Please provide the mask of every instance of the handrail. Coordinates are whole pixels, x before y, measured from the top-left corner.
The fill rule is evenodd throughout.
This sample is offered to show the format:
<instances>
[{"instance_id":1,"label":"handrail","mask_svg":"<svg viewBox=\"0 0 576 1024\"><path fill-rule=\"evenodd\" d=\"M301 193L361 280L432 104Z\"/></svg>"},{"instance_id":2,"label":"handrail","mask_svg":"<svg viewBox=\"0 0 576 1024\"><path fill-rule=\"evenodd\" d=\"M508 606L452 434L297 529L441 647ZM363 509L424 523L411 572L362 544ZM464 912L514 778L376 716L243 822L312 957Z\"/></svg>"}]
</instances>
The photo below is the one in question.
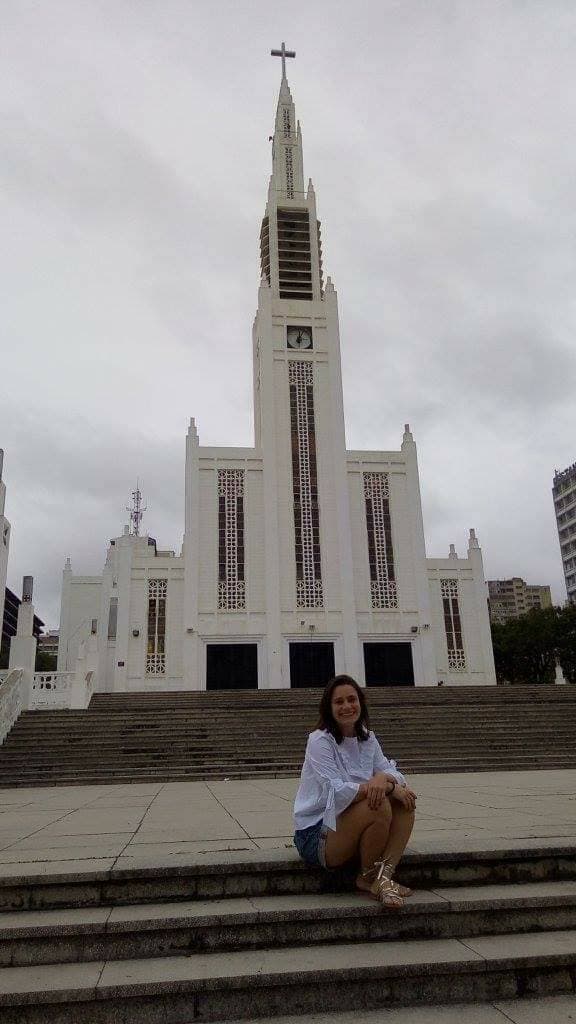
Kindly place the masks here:
<instances>
[{"instance_id":1,"label":"handrail","mask_svg":"<svg viewBox=\"0 0 576 1024\"><path fill-rule=\"evenodd\" d=\"M69 708L71 691L75 673L66 671L56 671L52 672L35 672L32 679L30 709L35 710L49 709L60 710Z\"/></svg>"}]
</instances>

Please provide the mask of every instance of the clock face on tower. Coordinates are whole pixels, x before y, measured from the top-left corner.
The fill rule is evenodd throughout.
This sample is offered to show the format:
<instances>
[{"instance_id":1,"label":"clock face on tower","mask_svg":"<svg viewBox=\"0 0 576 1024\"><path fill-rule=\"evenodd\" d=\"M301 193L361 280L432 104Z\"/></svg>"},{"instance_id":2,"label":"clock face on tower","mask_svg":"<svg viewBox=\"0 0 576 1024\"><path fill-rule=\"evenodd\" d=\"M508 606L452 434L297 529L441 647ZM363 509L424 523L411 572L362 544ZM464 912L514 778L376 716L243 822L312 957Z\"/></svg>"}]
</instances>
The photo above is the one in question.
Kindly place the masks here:
<instances>
[{"instance_id":1,"label":"clock face on tower","mask_svg":"<svg viewBox=\"0 0 576 1024\"><path fill-rule=\"evenodd\" d=\"M310 327L289 326L287 329L287 344L288 348L301 350L312 349L313 345L312 335L312 331Z\"/></svg>"}]
</instances>

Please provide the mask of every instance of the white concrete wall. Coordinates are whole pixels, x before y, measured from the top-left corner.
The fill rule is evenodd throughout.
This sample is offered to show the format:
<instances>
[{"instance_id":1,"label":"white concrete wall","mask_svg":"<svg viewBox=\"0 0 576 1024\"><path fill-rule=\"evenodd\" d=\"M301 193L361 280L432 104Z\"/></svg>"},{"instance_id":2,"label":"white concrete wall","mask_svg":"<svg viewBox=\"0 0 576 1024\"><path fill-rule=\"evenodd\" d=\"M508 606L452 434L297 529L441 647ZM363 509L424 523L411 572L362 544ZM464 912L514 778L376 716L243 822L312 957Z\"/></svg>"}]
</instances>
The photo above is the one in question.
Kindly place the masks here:
<instances>
[{"instance_id":1,"label":"white concrete wall","mask_svg":"<svg viewBox=\"0 0 576 1024\"><path fill-rule=\"evenodd\" d=\"M411 514L410 478L411 468L403 451L384 452L348 452L348 483L354 569L354 589L357 611L357 631L360 669L359 680L364 683L363 643L378 640L411 644L415 685L430 685L435 668L427 633L430 618L428 603L420 600L419 576L421 572L423 538L418 523ZM395 574L398 591L398 606L394 609L372 609L363 472L383 472L388 474L391 527Z\"/></svg>"},{"instance_id":2,"label":"white concrete wall","mask_svg":"<svg viewBox=\"0 0 576 1024\"><path fill-rule=\"evenodd\" d=\"M10 524L5 515L5 509L6 487L2 478L3 456L3 452L0 448L0 633L4 612L5 595L10 539Z\"/></svg>"},{"instance_id":3,"label":"white concrete wall","mask_svg":"<svg viewBox=\"0 0 576 1024\"><path fill-rule=\"evenodd\" d=\"M65 569L62 592L60 623L60 634L57 665L58 671L73 671L75 667L80 643L86 639L90 633L92 619L98 619L100 611L100 601L102 582L102 577L92 576L75 576Z\"/></svg>"},{"instance_id":4,"label":"white concrete wall","mask_svg":"<svg viewBox=\"0 0 576 1024\"><path fill-rule=\"evenodd\" d=\"M10 538L10 525L5 516L0 515L0 626L3 621L8 562Z\"/></svg>"},{"instance_id":5,"label":"white concrete wall","mask_svg":"<svg viewBox=\"0 0 576 1024\"><path fill-rule=\"evenodd\" d=\"M442 680L445 685L494 685L496 681L489 627L487 606L477 595L485 590L483 574L480 579L471 559L446 558L427 560L432 616L432 633L435 645L437 681ZM448 654L441 588L441 579L456 579L458 583L458 596L466 665L464 670L449 669Z\"/></svg>"},{"instance_id":6,"label":"white concrete wall","mask_svg":"<svg viewBox=\"0 0 576 1024\"><path fill-rule=\"evenodd\" d=\"M146 560L135 558L132 566L128 623L126 688L130 690L153 689L184 689L183 668L183 640L184 570L181 558L166 559L158 557ZM167 579L166 616L166 673L160 677L146 674L148 592L149 579ZM138 636L133 635L137 630Z\"/></svg>"}]
</instances>

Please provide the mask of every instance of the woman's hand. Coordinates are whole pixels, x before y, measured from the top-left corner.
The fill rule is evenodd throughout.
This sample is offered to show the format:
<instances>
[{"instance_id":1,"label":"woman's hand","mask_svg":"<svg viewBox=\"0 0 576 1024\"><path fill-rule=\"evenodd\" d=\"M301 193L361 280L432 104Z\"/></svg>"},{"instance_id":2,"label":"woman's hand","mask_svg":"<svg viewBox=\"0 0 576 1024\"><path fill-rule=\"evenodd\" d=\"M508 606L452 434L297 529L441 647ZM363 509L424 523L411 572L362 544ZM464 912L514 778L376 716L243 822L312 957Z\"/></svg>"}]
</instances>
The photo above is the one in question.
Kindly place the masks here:
<instances>
[{"instance_id":1,"label":"woman's hand","mask_svg":"<svg viewBox=\"0 0 576 1024\"><path fill-rule=\"evenodd\" d=\"M373 810L377 810L381 805L383 800L387 795L391 795L391 784L394 780L385 773L379 773L366 783L367 788L366 797L369 807Z\"/></svg>"},{"instance_id":2,"label":"woman's hand","mask_svg":"<svg viewBox=\"0 0 576 1024\"><path fill-rule=\"evenodd\" d=\"M403 786L397 785L391 795L391 798L396 800L404 807L408 810L413 811L415 808L417 796L408 786Z\"/></svg>"}]
</instances>

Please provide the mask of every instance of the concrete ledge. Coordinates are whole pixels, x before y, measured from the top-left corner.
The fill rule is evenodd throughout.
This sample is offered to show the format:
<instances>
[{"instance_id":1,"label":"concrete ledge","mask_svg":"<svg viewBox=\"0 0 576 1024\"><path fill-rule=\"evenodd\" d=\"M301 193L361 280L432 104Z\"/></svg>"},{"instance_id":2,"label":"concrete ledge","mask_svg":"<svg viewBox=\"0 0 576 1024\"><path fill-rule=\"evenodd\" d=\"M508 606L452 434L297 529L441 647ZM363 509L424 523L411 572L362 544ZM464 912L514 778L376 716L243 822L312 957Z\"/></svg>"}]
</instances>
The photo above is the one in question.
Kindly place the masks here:
<instances>
[{"instance_id":1,"label":"concrete ledge","mask_svg":"<svg viewBox=\"0 0 576 1024\"><path fill-rule=\"evenodd\" d=\"M384 913L375 901L354 893L336 896L273 896L200 902L165 903L55 911L40 911L0 914L0 965L15 966L170 957L181 955L246 950L312 947L327 943L402 942L429 939L443 939L541 931L543 943L546 939L544 933L576 927L576 882L442 890L417 893L395 914Z\"/></svg>"},{"instance_id":2,"label":"concrete ledge","mask_svg":"<svg viewBox=\"0 0 576 1024\"><path fill-rule=\"evenodd\" d=\"M104 964L99 963L37 968L8 968L0 971L0 1003L5 1024L61 1024L82 1021L98 1024L111 1021L183 1024L193 1019L217 1020L234 1013L237 1019L252 1019L263 1012L275 1015L290 1005L298 1014L333 1009L357 1009L496 998L511 998L539 990L573 992L571 973L576 965L576 936L569 932L548 933L546 953L542 951L542 937L538 934L447 941L329 946L294 950L206 955Z\"/></svg>"}]
</instances>

